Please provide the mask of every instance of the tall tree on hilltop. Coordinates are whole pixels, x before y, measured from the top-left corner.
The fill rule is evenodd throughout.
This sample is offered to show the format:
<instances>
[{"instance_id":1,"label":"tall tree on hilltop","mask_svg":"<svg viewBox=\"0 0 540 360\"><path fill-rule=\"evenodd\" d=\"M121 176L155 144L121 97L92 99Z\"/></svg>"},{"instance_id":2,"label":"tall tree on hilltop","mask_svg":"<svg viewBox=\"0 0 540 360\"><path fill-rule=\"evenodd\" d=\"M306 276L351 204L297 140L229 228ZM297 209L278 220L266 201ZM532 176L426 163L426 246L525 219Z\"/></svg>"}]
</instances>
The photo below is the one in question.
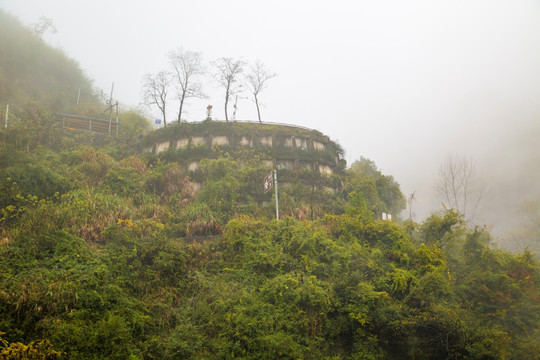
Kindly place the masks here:
<instances>
[{"instance_id":1,"label":"tall tree on hilltop","mask_svg":"<svg viewBox=\"0 0 540 360\"><path fill-rule=\"evenodd\" d=\"M217 81L225 90L225 118L228 123L228 104L231 97L232 96L241 92L242 85L239 80L242 74L245 63L241 60L235 60L231 58L221 58L213 62L213 64L217 70L215 77Z\"/></svg>"},{"instance_id":2,"label":"tall tree on hilltop","mask_svg":"<svg viewBox=\"0 0 540 360\"><path fill-rule=\"evenodd\" d=\"M260 61L256 61L250 72L246 78L248 87L254 99L256 105L258 117L259 122L262 123L261 118L260 110L260 106L258 97L261 91L267 87L267 81L277 76L277 74L268 72Z\"/></svg>"},{"instance_id":3,"label":"tall tree on hilltop","mask_svg":"<svg viewBox=\"0 0 540 360\"><path fill-rule=\"evenodd\" d=\"M198 78L205 73L202 63L202 55L198 52L186 51L180 48L169 52L169 60L172 67L176 82L178 97L180 102L177 122L180 122L183 110L184 103L186 99L192 97L199 98L203 98L202 86Z\"/></svg>"},{"instance_id":4,"label":"tall tree on hilltop","mask_svg":"<svg viewBox=\"0 0 540 360\"><path fill-rule=\"evenodd\" d=\"M44 16L41 16L38 21L38 22L35 23L30 25L31 30L39 40L42 40L43 36L46 32L50 32L53 34L57 33L57 29L56 29L52 20L51 19Z\"/></svg>"},{"instance_id":5,"label":"tall tree on hilltop","mask_svg":"<svg viewBox=\"0 0 540 360\"><path fill-rule=\"evenodd\" d=\"M143 93L143 102L149 107L153 105L156 105L162 114L163 118L164 126L167 126L166 117L166 108L168 91L171 80L171 74L165 71L161 71L156 74L145 74L142 81Z\"/></svg>"}]
</instances>

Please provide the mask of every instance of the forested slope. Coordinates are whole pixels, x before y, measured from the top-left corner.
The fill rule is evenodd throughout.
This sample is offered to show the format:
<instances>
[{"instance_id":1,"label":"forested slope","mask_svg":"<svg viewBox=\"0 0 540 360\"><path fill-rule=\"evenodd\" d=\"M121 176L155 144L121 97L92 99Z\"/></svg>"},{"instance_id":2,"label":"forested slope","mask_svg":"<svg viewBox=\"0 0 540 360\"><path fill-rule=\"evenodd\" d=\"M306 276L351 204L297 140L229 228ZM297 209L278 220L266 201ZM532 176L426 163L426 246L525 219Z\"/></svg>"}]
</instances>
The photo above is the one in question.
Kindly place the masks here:
<instances>
[{"instance_id":1,"label":"forested slope","mask_svg":"<svg viewBox=\"0 0 540 360\"><path fill-rule=\"evenodd\" d=\"M138 113L122 113L119 137L66 133L55 125L52 107L37 100L22 106L16 122L0 131L0 358L11 359L355 359L537 359L540 352L540 266L530 253L514 254L493 248L487 229L469 226L458 213L451 210L436 213L421 223L377 220L381 211L398 212L405 205L403 196L392 176L382 174L371 160L362 159L338 173L339 191L323 192L309 185L314 175L304 171L290 172L291 185L280 190L283 220L274 220L273 194L262 195L262 180L269 170L256 152L231 153L217 147L212 158L200 160L204 186L198 193L193 186L193 175L180 166L171 153L161 155L139 154L148 125Z\"/></svg>"},{"instance_id":2,"label":"forested slope","mask_svg":"<svg viewBox=\"0 0 540 360\"><path fill-rule=\"evenodd\" d=\"M490 248L490 236L484 229L468 229L457 214L450 211L432 216L424 224L398 224L372 219L372 213L364 206L347 205L345 214L325 215L313 221L290 218L278 221L264 215L236 215L221 228L219 219L211 218L212 206L196 200L182 201L182 190L168 194L162 190L179 186L171 175L156 192L151 182L134 187L134 193L120 193L111 189L118 175L156 179L136 156L113 162L103 152L88 150L72 153L71 169L81 183L61 195L41 198L20 196L21 212L3 225L0 252L0 328L9 343L46 339L68 359L169 359L173 358L318 359L447 359L535 359L539 351L539 266L530 254L515 255ZM223 234L201 242L186 239L186 232L204 230ZM99 166L106 159L112 163L109 169Z\"/></svg>"},{"instance_id":3,"label":"forested slope","mask_svg":"<svg viewBox=\"0 0 540 360\"><path fill-rule=\"evenodd\" d=\"M103 146L83 145L83 138L72 139L53 127L44 127L40 137L30 140L36 147L19 147L17 131L2 130L1 155L0 329L7 350L26 343L55 359L56 353L31 341L48 341L66 359L169 359L173 358L318 359L535 359L540 350L539 265L530 253L512 254L491 247L489 232L481 228L469 228L460 215L450 210L432 215L422 224L382 221L373 217L385 194L394 193L396 184L373 168L374 164L364 159L343 173L343 190L314 200L301 180L284 198L284 220L273 220L272 194L260 205L251 195L262 190L261 178L269 171L258 162L227 155L201 162L206 178L202 191L194 192L188 173L176 163L148 155L130 154L129 144L117 139L102 139ZM312 219L304 210L310 201L318 211Z\"/></svg>"},{"instance_id":4,"label":"forested slope","mask_svg":"<svg viewBox=\"0 0 540 360\"><path fill-rule=\"evenodd\" d=\"M32 30L21 25L19 21L0 9L0 103L3 115L6 105L10 105L11 115L14 119L22 117L28 106L36 104L53 112L75 110L88 112L95 111L98 97L94 94L92 83L81 70L79 64L65 55L62 51L50 47ZM79 105L77 106L77 97L79 97Z\"/></svg>"}]
</instances>

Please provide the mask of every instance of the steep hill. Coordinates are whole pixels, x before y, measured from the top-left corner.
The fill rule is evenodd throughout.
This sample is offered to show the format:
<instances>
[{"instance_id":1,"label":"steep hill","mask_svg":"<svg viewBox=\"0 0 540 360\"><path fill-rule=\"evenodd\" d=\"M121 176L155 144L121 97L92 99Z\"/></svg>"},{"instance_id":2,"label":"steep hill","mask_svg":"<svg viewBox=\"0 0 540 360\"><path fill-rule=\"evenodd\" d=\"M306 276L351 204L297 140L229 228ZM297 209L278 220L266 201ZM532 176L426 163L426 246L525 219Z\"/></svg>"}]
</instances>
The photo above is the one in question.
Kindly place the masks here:
<instances>
[{"instance_id":1,"label":"steep hill","mask_svg":"<svg viewBox=\"0 0 540 360\"><path fill-rule=\"evenodd\" d=\"M23 347L23 342L36 351L54 358L48 347L31 341L46 340L67 359L352 359L357 358L436 359L453 358L476 359L534 359L540 350L540 267L530 254L515 255L490 248L490 235L483 229L468 229L459 215L451 212L435 214L423 224L402 224L374 219L372 211L366 207L370 186L363 185L366 178L358 178L350 200L341 202L344 213L333 215L325 207L315 220L299 220L301 213L293 212L280 221L272 220L271 204L259 204L250 197L251 185L261 190L261 169L226 155L200 162L206 178L204 188L195 195L188 174L176 163L157 158L149 162L138 156L112 158L116 146L100 149L80 145L57 153L46 148L13 153L16 157L1 172L0 297L0 343L0 356ZM303 200L300 185L288 194L288 209L296 209Z\"/></svg>"},{"instance_id":2,"label":"steep hill","mask_svg":"<svg viewBox=\"0 0 540 360\"><path fill-rule=\"evenodd\" d=\"M433 214L421 224L381 220L382 212L397 214L405 206L402 192L392 177L381 173L372 161L362 158L347 168L340 147L318 131L271 125L207 122L171 126L144 136L148 123L138 113L121 113L120 136L66 131L54 124L54 109L69 107L64 98L76 85L77 65L64 73L54 61L25 58L25 50L59 58L69 68L69 60L46 46L4 13L0 26L13 34L0 33L0 38L29 63L24 66L3 51L1 80L12 85L1 87L5 98L17 99L15 125L0 129L0 359L9 359L281 359L536 359L540 351L540 266L531 253L513 254L493 248L487 229L469 227L461 215L451 210ZM274 220L274 194L263 192L263 177L273 168L278 168L281 220ZM26 70L40 82L33 90Z\"/></svg>"},{"instance_id":3,"label":"steep hill","mask_svg":"<svg viewBox=\"0 0 540 360\"><path fill-rule=\"evenodd\" d=\"M0 9L0 104L4 110L8 103L15 118L27 104L34 103L53 112L64 111L75 108L79 91L81 95L79 100L81 104L96 103L97 99L92 88L92 83L81 70L78 63L67 57L62 51L53 48L46 44L38 35L22 25L19 21Z\"/></svg>"},{"instance_id":4,"label":"steep hill","mask_svg":"<svg viewBox=\"0 0 540 360\"><path fill-rule=\"evenodd\" d=\"M364 159L335 174L343 183L334 193L309 184L320 174L316 169L289 169L290 183L281 190L282 220L273 220L273 196L262 192L262 179L268 171L265 152L256 147L214 145L200 161L200 172L190 172L181 161L194 137L192 132L186 147L178 147L174 127L149 136L150 143L170 137L167 151L137 154L146 145L120 144L111 136L102 146L86 145L60 133L61 128L43 128L55 146L20 147L11 136L3 136L0 151L0 356L29 349L48 358L85 359L356 359L534 359L540 351L540 267L530 252L516 255L491 248L490 234L484 229L470 229L459 214L450 211L434 214L421 224L380 220L376 213L389 204L400 204L399 186L388 176L382 175L371 161ZM209 139L225 130L206 123ZM193 185L198 175L203 186L196 192Z\"/></svg>"}]
</instances>

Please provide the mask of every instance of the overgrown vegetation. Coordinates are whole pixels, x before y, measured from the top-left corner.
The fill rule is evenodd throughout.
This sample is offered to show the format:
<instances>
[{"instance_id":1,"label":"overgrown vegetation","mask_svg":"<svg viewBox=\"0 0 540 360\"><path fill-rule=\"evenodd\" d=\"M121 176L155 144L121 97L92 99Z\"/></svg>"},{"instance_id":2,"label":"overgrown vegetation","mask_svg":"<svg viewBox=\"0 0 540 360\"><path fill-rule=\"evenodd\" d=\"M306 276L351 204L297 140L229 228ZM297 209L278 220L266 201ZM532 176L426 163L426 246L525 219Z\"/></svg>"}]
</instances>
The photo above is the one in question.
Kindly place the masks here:
<instances>
[{"instance_id":1,"label":"overgrown vegetation","mask_svg":"<svg viewBox=\"0 0 540 360\"><path fill-rule=\"evenodd\" d=\"M173 139L177 139L181 137L195 135L202 136L217 135L236 136L236 137L271 134L281 136L311 136L326 141L324 135L315 130L310 130L297 127L289 127L270 124L260 124L257 126L248 123L234 122L230 124L222 122L205 121L197 123L190 123L182 122L171 125L168 129L160 129L147 138L149 144L155 142L165 141Z\"/></svg>"},{"instance_id":2,"label":"overgrown vegetation","mask_svg":"<svg viewBox=\"0 0 540 360\"><path fill-rule=\"evenodd\" d=\"M538 323L540 315L538 292L540 268L530 253L515 255L491 248L489 234L483 229L469 229L456 212L435 214L419 227L375 220L367 206L345 203L345 213L321 216L314 220L300 220L290 217L277 222L264 207L252 205L253 215L238 215L241 191L226 175L232 159L209 160L207 171L220 179L194 197L186 181L179 179L175 165L136 172L133 158L122 165L140 175L132 177L139 191L116 194L108 187L109 175L122 166L115 163L99 180L80 175L81 186L57 197L42 199L26 206L18 218L3 226L3 240L0 249L0 309L5 341L27 343L45 338L66 358L168 359L173 358L326 358L330 359L367 358L491 358L534 359L540 348ZM82 170L84 161L73 166ZM211 236L193 241L194 236Z\"/></svg>"},{"instance_id":3,"label":"overgrown vegetation","mask_svg":"<svg viewBox=\"0 0 540 360\"><path fill-rule=\"evenodd\" d=\"M373 359L536 359L540 351L540 266L530 252L515 254L496 249L486 228L470 227L461 214L451 210L433 214L422 223L379 220L381 212L400 213L405 199L393 177L382 174L371 160L362 159L331 177L307 170L281 171L280 202L281 221L274 220L274 195L262 192L262 180L269 170L265 162L270 155L256 151L228 152L225 148L202 160L199 173L190 173L176 161L181 154L140 155L148 125L137 113L124 113L120 137L67 136L54 126L48 107L30 106L16 124L0 131L0 358L5 359ZM196 189L195 180L205 181L202 189Z\"/></svg>"}]
</instances>

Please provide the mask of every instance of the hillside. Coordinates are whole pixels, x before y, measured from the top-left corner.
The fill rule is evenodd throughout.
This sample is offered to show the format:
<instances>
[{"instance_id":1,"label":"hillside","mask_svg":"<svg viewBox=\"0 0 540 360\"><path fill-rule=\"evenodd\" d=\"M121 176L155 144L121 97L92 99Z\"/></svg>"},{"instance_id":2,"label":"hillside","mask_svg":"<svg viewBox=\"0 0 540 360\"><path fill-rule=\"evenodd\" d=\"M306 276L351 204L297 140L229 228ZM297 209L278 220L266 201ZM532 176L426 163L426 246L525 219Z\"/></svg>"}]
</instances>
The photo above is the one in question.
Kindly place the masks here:
<instances>
[{"instance_id":1,"label":"hillside","mask_svg":"<svg viewBox=\"0 0 540 360\"><path fill-rule=\"evenodd\" d=\"M419 224L398 219L406 201L394 177L380 173L373 161L363 158L347 167L340 146L318 131L283 126L211 122L175 125L147 134L149 125L138 113L122 112L119 136L67 131L55 125L54 106L45 100L21 93L18 122L0 130L0 359L17 359L371 359L536 359L540 351L540 266L531 253L514 254L494 248L486 228L470 227L459 213L452 210L435 213ZM281 220L274 220L274 193L263 193L263 177L275 167L278 173ZM60 84L66 90L72 85L45 69L40 75ZM392 222L380 220L382 212L394 214ZM63 97L53 91L50 97Z\"/></svg>"},{"instance_id":2,"label":"hillside","mask_svg":"<svg viewBox=\"0 0 540 360\"><path fill-rule=\"evenodd\" d=\"M436 214L420 225L375 220L359 193L344 205L344 214L321 216L314 220L271 220L271 208L251 202L238 179L247 179L257 169L236 166L233 159L226 156L208 161L204 168L209 174L205 188L195 195L177 164L159 162L147 163L137 155L115 159L104 151L90 147L78 147L58 153L43 148L29 155L17 153L18 160L2 170L2 240L0 249L0 328L9 344L46 339L67 359L97 359L244 358L249 359L348 358L496 358L533 359L539 348L538 329L540 268L530 254L515 255L489 248L490 235L482 229L468 229L459 216L451 212ZM202 240L201 235L215 235Z\"/></svg>"},{"instance_id":3,"label":"hillside","mask_svg":"<svg viewBox=\"0 0 540 360\"><path fill-rule=\"evenodd\" d=\"M1 157L0 329L6 351L25 345L54 359L56 351L68 359L140 359L201 358L289 359L411 358L422 359L461 358L534 359L539 350L540 266L529 253L515 255L491 248L488 231L470 227L453 210L433 215L421 224L378 221L377 210L402 203L398 186L391 177L382 174L366 158L337 173L340 189L332 192L309 185L317 171L289 170L289 184L279 191L283 220L273 220L273 195L262 193L262 180L269 169L257 148L212 148L212 156L200 160L200 172L189 172L182 164L182 153L171 148L158 154L138 152L155 139L170 136L155 132L137 146L114 137L101 139L102 145L83 145L85 137L72 138L49 126L31 148L20 145L10 129L2 130ZM193 180L202 181L203 187L195 192Z\"/></svg>"},{"instance_id":4,"label":"hillside","mask_svg":"<svg viewBox=\"0 0 540 360\"><path fill-rule=\"evenodd\" d=\"M94 108L98 100L92 88L92 83L81 70L78 63L66 56L62 51L50 47L36 34L29 29L21 25L19 21L0 9L0 73L0 106L4 110L9 103L12 118L15 119L20 117L27 106L31 104L38 104L42 108L52 112L65 111L76 108L80 111L89 112ZM77 98L80 90L79 105L77 107Z\"/></svg>"}]
</instances>

